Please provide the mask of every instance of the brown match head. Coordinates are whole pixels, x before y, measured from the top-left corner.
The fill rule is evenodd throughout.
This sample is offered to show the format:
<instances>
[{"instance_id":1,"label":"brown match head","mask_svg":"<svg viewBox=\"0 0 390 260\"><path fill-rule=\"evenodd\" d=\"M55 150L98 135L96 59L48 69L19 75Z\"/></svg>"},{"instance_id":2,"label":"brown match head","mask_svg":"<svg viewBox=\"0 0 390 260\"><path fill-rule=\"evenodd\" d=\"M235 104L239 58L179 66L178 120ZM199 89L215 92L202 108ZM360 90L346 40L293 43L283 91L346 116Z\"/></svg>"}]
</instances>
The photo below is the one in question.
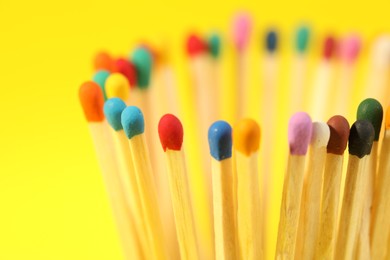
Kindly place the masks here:
<instances>
[{"instance_id":1,"label":"brown match head","mask_svg":"<svg viewBox=\"0 0 390 260\"><path fill-rule=\"evenodd\" d=\"M327 153L330 153L338 155L343 155L345 150L346 149L349 136L350 128L348 121L342 116L338 115L337 115L330 118L327 123L330 129L330 138L327 147Z\"/></svg>"}]
</instances>

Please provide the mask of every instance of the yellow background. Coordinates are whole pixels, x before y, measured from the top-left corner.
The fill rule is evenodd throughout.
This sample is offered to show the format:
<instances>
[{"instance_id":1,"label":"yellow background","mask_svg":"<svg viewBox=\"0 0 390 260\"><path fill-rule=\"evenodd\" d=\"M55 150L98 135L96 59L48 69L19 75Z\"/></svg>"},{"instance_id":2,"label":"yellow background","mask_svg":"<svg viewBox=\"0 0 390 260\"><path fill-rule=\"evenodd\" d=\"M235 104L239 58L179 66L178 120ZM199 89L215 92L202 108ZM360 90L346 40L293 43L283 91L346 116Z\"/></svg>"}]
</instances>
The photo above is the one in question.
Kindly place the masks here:
<instances>
[{"instance_id":1,"label":"yellow background","mask_svg":"<svg viewBox=\"0 0 390 260\"><path fill-rule=\"evenodd\" d=\"M28 1L0 0L0 119L0 259L120 259L121 255L119 244L87 127L78 102L77 92L80 83L90 78L92 74L91 61L94 53L102 47L117 55L127 55L130 49L140 39L151 39L161 34L171 40L174 64L181 86L186 84L186 71L183 46L185 34L191 29L206 33L216 29L228 37L231 15L238 9L249 10L255 19L254 32L251 43L253 66L258 66L256 58L261 48L260 41L263 31L270 25L280 28L283 52L288 55L292 46L291 39L294 29L301 21L309 22L316 36L332 31L340 35L352 31L360 32L367 44L379 33L390 29L389 0L373 1L340 0L318 1L314 0L284 1L173 1L100 1L82 0L54 1L42 0ZM276 194L280 194L280 176ZM275 195L276 205L280 195Z\"/></svg>"}]
</instances>

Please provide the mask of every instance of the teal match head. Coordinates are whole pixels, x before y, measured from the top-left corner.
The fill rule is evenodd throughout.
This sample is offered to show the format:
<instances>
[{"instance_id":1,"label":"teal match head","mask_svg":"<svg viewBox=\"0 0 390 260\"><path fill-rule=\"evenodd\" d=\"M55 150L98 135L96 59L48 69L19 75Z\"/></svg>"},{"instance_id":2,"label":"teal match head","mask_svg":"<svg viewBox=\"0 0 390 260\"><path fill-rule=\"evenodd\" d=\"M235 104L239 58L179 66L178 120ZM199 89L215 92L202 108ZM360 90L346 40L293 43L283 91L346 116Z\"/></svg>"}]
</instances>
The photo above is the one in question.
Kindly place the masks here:
<instances>
[{"instance_id":1,"label":"teal match head","mask_svg":"<svg viewBox=\"0 0 390 260\"><path fill-rule=\"evenodd\" d=\"M223 121L217 121L211 125L208 132L208 138L211 156L215 159L219 161L232 157L232 128L227 122Z\"/></svg>"},{"instance_id":2,"label":"teal match head","mask_svg":"<svg viewBox=\"0 0 390 260\"><path fill-rule=\"evenodd\" d=\"M214 33L209 37L208 42L209 51L212 57L216 59L218 58L220 54L221 44L221 40L218 34Z\"/></svg>"},{"instance_id":3,"label":"teal match head","mask_svg":"<svg viewBox=\"0 0 390 260\"><path fill-rule=\"evenodd\" d=\"M125 102L123 101L119 98L109 98L105 103L103 108L104 114L107 120L110 125L115 131L119 131L123 129L121 122L121 115L126 106Z\"/></svg>"},{"instance_id":4,"label":"teal match head","mask_svg":"<svg viewBox=\"0 0 390 260\"><path fill-rule=\"evenodd\" d=\"M381 129L383 117L383 108L381 104L376 99L370 98L368 98L363 101L360 104L357 111L357 120L365 120L369 121L373 125L375 132L375 134L374 141L378 141Z\"/></svg>"},{"instance_id":5,"label":"teal match head","mask_svg":"<svg viewBox=\"0 0 390 260\"><path fill-rule=\"evenodd\" d=\"M125 132L126 136L130 139L135 136L144 133L144 118L142 112L138 107L134 106L127 106L123 111L121 115L121 123Z\"/></svg>"},{"instance_id":6,"label":"teal match head","mask_svg":"<svg viewBox=\"0 0 390 260\"><path fill-rule=\"evenodd\" d=\"M298 53L302 53L306 52L307 48L308 48L308 44L310 36L310 31L308 27L306 26L302 26L297 30L296 35L296 48Z\"/></svg>"},{"instance_id":7,"label":"teal match head","mask_svg":"<svg viewBox=\"0 0 390 260\"><path fill-rule=\"evenodd\" d=\"M102 90L104 96L104 100L107 100L107 97L105 89L105 83L110 74L110 72L106 70L100 70L96 72L93 77L93 81L99 85Z\"/></svg>"},{"instance_id":8,"label":"teal match head","mask_svg":"<svg viewBox=\"0 0 390 260\"><path fill-rule=\"evenodd\" d=\"M146 48L144 47L139 47L137 48L136 48L132 55L131 60L135 67L136 67L137 77L137 85L142 89L148 88L150 84L151 79L152 59L152 55L150 51Z\"/></svg>"}]
</instances>

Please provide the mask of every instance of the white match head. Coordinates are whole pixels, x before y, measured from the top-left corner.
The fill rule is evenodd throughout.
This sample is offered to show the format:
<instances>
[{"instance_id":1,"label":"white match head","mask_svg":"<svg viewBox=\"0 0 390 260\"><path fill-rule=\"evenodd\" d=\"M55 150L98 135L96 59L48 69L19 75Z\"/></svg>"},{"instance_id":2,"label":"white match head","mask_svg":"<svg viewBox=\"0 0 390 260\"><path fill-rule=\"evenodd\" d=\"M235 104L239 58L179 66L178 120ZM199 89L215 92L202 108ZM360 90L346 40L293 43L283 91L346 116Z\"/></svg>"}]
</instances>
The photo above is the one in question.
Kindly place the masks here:
<instances>
[{"instance_id":1,"label":"white match head","mask_svg":"<svg viewBox=\"0 0 390 260\"><path fill-rule=\"evenodd\" d=\"M372 53L372 59L375 66L383 67L390 66L390 35L383 35L379 37L378 37L373 46Z\"/></svg>"},{"instance_id":2,"label":"white match head","mask_svg":"<svg viewBox=\"0 0 390 260\"><path fill-rule=\"evenodd\" d=\"M330 131L329 127L326 123L322 122L313 122L312 127L312 132L311 141L310 145L317 148L326 147L328 143L330 136Z\"/></svg>"}]
</instances>

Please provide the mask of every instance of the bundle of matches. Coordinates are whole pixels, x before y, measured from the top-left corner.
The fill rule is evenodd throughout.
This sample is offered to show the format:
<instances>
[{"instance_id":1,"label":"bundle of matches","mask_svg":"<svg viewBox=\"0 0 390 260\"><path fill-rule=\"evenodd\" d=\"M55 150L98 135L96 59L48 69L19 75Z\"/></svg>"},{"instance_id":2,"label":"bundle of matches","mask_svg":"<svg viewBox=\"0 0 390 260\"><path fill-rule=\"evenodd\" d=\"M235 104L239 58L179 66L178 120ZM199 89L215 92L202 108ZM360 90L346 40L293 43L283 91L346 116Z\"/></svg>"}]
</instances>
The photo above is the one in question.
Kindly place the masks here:
<instances>
[{"instance_id":1,"label":"bundle of matches","mask_svg":"<svg viewBox=\"0 0 390 260\"><path fill-rule=\"evenodd\" d=\"M390 259L390 230L388 194L390 163L390 117L387 113L385 133L381 132L383 112L381 104L387 104L389 100L388 76L389 62L384 60L390 52L390 38L380 38L375 46L368 82L371 88L366 96L374 96L363 101L358 107L356 121L350 128L348 121L353 120L351 99L346 98L352 94L355 65L360 48L360 40L355 34L337 44L334 37L327 37L324 42L323 55L316 71L312 90L307 88L307 54L310 32L306 26L298 29L296 41L296 53L293 62L289 111L277 110L279 100L277 84L279 62L277 33L273 29L266 34L266 52L261 74L264 87L259 118L248 119L248 97L252 95L248 86L248 46L251 21L246 15L238 15L233 28L236 64L235 88L229 89L235 99L230 108L231 120L222 121L221 103L222 83L220 52L222 39L214 33L206 42L196 34L191 34L187 41L189 69L193 85L196 114L179 109L177 88L172 67L164 58L164 52L159 52L148 45L137 47L128 59L122 58L115 59L103 52L97 55L95 61L96 75L81 86L79 96L91 133L122 243L125 259L273 259L331 259ZM273 175L284 175L275 171L275 154L282 158L287 147L289 151L282 195L278 231L270 229L270 204L279 205L271 192ZM305 112L293 113L287 129L288 145L275 145L275 140L281 139L276 131L283 114L305 109L316 119L330 118L327 122L315 121ZM338 96L334 106L329 106L333 78L345 95ZM186 129L179 120L185 112L192 115L191 123ZM339 44L340 65L335 66L332 60ZM188 149L197 148L196 158L189 157ZM348 147L348 164L344 165L344 151ZM269 232L278 239L274 244L269 238ZM197 168L187 167L188 162Z\"/></svg>"}]
</instances>

